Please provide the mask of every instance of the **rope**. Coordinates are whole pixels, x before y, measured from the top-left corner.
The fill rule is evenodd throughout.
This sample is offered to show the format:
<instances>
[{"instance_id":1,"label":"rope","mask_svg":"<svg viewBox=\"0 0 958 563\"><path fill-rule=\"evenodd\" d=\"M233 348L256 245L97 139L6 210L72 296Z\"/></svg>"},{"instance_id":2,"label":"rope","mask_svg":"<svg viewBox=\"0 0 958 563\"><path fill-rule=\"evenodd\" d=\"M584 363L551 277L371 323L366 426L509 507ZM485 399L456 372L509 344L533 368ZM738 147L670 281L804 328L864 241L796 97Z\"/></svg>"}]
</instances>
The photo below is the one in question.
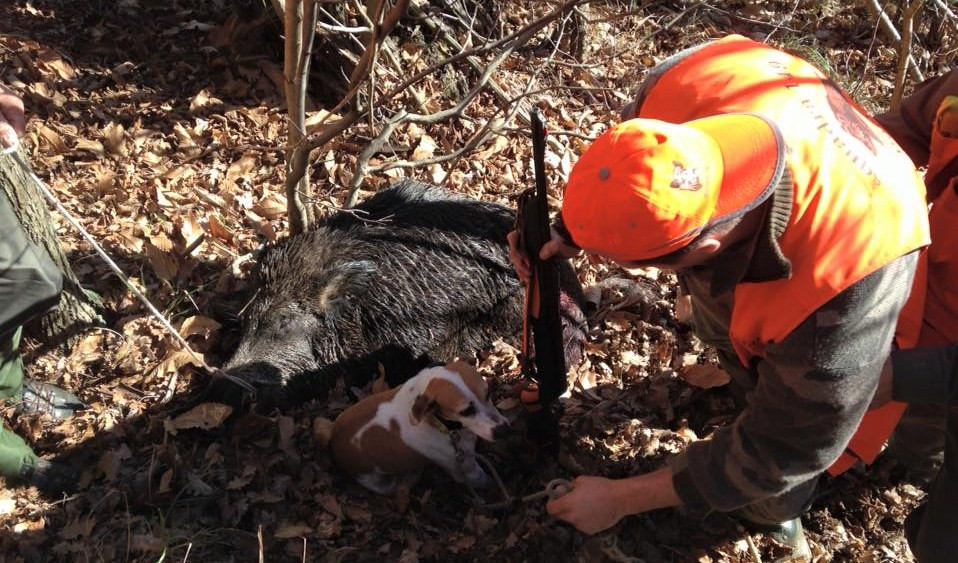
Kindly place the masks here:
<instances>
[{"instance_id":1,"label":"rope","mask_svg":"<svg viewBox=\"0 0 958 563\"><path fill-rule=\"evenodd\" d=\"M157 319L174 338L181 347L188 352L197 363L215 376L223 377L235 383L249 392L255 392L255 388L249 383L227 373L220 369L211 367L193 351L189 344L138 288L134 285L96 241L60 203L50 189L33 171L18 152L19 140L12 145L3 149L2 154L12 156L14 160L27 175L50 203L56 208L96 251L99 255L126 286L144 305L153 317Z\"/></svg>"},{"instance_id":2,"label":"rope","mask_svg":"<svg viewBox=\"0 0 958 563\"><path fill-rule=\"evenodd\" d=\"M508 508L518 503L528 503L547 498L551 500L557 499L572 490L571 481L561 478L550 480L542 490L520 497L514 497L509 493L497 471L488 459L480 454L475 454L476 460L482 463L492 476L503 497L501 501L490 503L485 501L479 496L471 485L467 484L475 505L479 507L492 510ZM617 563L645 563L643 559L630 556L621 551L618 545L618 538L617 531L621 524L617 525L596 536L599 542L599 547L608 560ZM457 447L455 441L453 447Z\"/></svg>"},{"instance_id":3,"label":"rope","mask_svg":"<svg viewBox=\"0 0 958 563\"><path fill-rule=\"evenodd\" d=\"M527 503L546 498L554 500L560 497L571 489L570 481L560 478L551 480L544 489L521 497L511 495L494 466L486 457L480 454L475 454L476 460L481 463L492 477L503 500L492 502L486 502L468 482L466 485L471 495L475 506L486 509L493 510L509 508L520 502ZM453 440L454 448L458 451L458 442Z\"/></svg>"}]
</instances>

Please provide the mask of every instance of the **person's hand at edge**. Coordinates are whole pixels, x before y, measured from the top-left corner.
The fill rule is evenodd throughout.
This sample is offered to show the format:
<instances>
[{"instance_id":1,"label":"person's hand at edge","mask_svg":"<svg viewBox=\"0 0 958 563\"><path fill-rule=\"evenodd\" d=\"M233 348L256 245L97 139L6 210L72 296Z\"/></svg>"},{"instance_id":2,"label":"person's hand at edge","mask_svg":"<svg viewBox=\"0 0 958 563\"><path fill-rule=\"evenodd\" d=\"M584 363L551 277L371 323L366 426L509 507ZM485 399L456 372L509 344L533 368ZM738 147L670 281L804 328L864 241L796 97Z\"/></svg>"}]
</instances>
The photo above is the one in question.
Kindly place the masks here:
<instances>
[{"instance_id":1,"label":"person's hand at edge","mask_svg":"<svg viewBox=\"0 0 958 563\"><path fill-rule=\"evenodd\" d=\"M8 148L16 144L19 137L25 133L25 125L24 106L21 99L10 89L0 83L0 144L4 148Z\"/></svg>"},{"instance_id":2,"label":"person's hand at edge","mask_svg":"<svg viewBox=\"0 0 958 563\"><path fill-rule=\"evenodd\" d=\"M666 467L649 473L621 479L610 479L593 476L581 476L572 481L569 491L562 496L547 503L546 508L548 513L571 524L586 534L594 534L612 527L625 516L642 513L650 510L681 505L681 501L672 482L672 470Z\"/></svg>"},{"instance_id":3,"label":"person's hand at edge","mask_svg":"<svg viewBox=\"0 0 958 563\"><path fill-rule=\"evenodd\" d=\"M518 276L523 283L527 284L531 278L532 268L528 258L524 251L518 247L519 233L516 229L507 234L510 258ZM542 260L547 260L555 256L568 259L578 255L582 250L567 243L555 229L551 229L551 239L542 246L538 257Z\"/></svg>"}]
</instances>

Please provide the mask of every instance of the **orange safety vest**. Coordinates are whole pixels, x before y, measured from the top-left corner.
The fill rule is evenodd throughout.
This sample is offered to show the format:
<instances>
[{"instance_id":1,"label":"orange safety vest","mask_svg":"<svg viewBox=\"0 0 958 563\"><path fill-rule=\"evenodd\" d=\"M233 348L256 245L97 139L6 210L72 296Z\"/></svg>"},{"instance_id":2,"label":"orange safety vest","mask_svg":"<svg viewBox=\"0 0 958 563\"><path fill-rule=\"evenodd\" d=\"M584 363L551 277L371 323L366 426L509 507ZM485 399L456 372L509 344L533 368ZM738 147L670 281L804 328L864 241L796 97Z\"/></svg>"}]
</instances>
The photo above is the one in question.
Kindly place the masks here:
<instances>
[{"instance_id":1,"label":"orange safety vest","mask_svg":"<svg viewBox=\"0 0 958 563\"><path fill-rule=\"evenodd\" d=\"M911 161L895 142L817 69L801 59L740 36L728 36L692 52L662 74L642 102L638 117L680 122L725 113L755 113L778 125L786 144L787 163L794 182L793 205L788 226L778 243L792 265L791 278L759 283L742 283L735 287L729 337L742 364L748 366L753 358L763 356L766 344L782 341L804 320L846 288L890 262L929 243L924 187ZM859 458L871 463L899 419L904 406L897 403L868 413L843 455L829 470L836 475L849 467Z\"/></svg>"},{"instance_id":2,"label":"orange safety vest","mask_svg":"<svg viewBox=\"0 0 958 563\"><path fill-rule=\"evenodd\" d=\"M955 184L958 180L958 96L947 96L940 102L932 128L929 163L925 178L929 186L936 184L942 191L933 202L929 217L932 243L927 252L927 281L922 328L919 343L923 346L933 346L958 341L958 231L955 227L958 222L958 195L955 190Z\"/></svg>"}]
</instances>

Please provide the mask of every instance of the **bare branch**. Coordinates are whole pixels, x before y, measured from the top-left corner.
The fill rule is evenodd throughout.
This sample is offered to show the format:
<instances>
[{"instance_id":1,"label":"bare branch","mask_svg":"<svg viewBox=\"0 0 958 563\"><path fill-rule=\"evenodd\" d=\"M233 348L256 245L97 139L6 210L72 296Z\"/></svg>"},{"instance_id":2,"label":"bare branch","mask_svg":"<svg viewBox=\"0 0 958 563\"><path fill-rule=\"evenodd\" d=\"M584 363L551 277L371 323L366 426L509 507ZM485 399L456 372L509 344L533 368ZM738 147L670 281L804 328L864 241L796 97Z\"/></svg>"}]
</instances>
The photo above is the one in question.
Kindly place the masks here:
<instances>
[{"instance_id":1,"label":"bare branch","mask_svg":"<svg viewBox=\"0 0 958 563\"><path fill-rule=\"evenodd\" d=\"M284 74L288 117L287 123L286 176L285 188L287 199L290 230L292 234L297 234L309 229L309 214L303 199L303 194L309 194L307 151L304 143L305 135L305 118L306 84L304 71L308 71L310 45L304 45L304 30L307 16L315 18L315 6L313 0L286 0L284 21L285 25ZM315 23L314 19L305 34L311 42Z\"/></svg>"},{"instance_id":2,"label":"bare branch","mask_svg":"<svg viewBox=\"0 0 958 563\"><path fill-rule=\"evenodd\" d=\"M899 56L895 86L890 105L892 110L897 110L902 100L906 78L906 72L909 62L914 18L923 3L923 0L912 0L903 13L901 26L902 32L902 36L899 48Z\"/></svg>"},{"instance_id":3,"label":"bare branch","mask_svg":"<svg viewBox=\"0 0 958 563\"><path fill-rule=\"evenodd\" d=\"M403 109L390 118L386 123L378 135L368 143L357 159L356 168L349 186L349 193L347 198L346 207L354 207L358 201L359 189L369 170L369 162L373 156L379 152L397 127L404 122L407 114Z\"/></svg>"},{"instance_id":4,"label":"bare branch","mask_svg":"<svg viewBox=\"0 0 958 563\"><path fill-rule=\"evenodd\" d=\"M878 0L867 0L866 6L874 17L878 18L879 22L886 34L891 40L896 48L901 49L901 45L902 39L885 11L884 6L879 5ZM913 79L917 82L923 81L924 77L914 60L909 53L907 58L909 71Z\"/></svg>"},{"instance_id":5,"label":"bare branch","mask_svg":"<svg viewBox=\"0 0 958 563\"><path fill-rule=\"evenodd\" d=\"M464 50L417 73L398 85L385 95L384 99L392 99L408 87L418 82L438 69L461 60L491 51L512 42L523 43L547 25L560 17L568 11L577 6L589 3L592 0L567 0L551 12L530 23L518 30L492 43L471 49Z\"/></svg>"}]
</instances>

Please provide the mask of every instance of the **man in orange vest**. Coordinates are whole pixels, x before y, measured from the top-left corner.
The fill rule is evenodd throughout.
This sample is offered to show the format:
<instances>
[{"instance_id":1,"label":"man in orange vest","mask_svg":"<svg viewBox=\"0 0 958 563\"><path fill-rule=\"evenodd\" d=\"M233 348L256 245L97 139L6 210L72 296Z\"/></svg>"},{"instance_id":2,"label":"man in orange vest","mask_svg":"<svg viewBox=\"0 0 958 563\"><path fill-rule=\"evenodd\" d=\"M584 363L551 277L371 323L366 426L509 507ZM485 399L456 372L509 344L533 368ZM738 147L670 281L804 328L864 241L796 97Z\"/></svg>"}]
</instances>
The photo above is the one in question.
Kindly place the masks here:
<instances>
[{"instance_id":1,"label":"man in orange vest","mask_svg":"<svg viewBox=\"0 0 958 563\"><path fill-rule=\"evenodd\" d=\"M958 220L958 72L954 71L925 82L894 111L876 116L876 120L890 133L918 166L927 166L925 177L928 200L933 203L929 214L932 242L921 265L926 283L915 290L924 290L924 301L915 308L909 307L903 317L920 317L907 320L920 326L916 349L892 352L893 385L887 372L875 403L893 399L910 403L889 447L889 453L920 474L934 469L933 459L944 447L944 461L923 504L911 514L906 522L906 536L913 552L921 562L952 561L958 551L958 517L954 514L958 503L958 392L958 346L944 344L958 342L958 233L954 226Z\"/></svg>"},{"instance_id":2,"label":"man in orange vest","mask_svg":"<svg viewBox=\"0 0 958 563\"><path fill-rule=\"evenodd\" d=\"M546 505L549 512L590 534L606 529L626 515L682 504L694 510L729 512L790 545L797 560L811 558L799 519L809 505L818 477L831 466L845 469L858 459L873 460L887 435L854 437L873 396L895 331L897 316L910 291L918 250L929 243L923 184L910 161L892 139L820 71L799 58L740 36L731 36L679 53L651 70L625 120L599 137L577 162L570 176L552 240L544 246L539 256L573 255L580 250L612 260L627 269L651 266L674 269L692 300L696 334L715 347L742 400L743 410L733 423L692 444L661 470L624 479L578 476L568 493ZM530 276L527 263L516 249L512 257L521 278Z\"/></svg>"}]
</instances>

